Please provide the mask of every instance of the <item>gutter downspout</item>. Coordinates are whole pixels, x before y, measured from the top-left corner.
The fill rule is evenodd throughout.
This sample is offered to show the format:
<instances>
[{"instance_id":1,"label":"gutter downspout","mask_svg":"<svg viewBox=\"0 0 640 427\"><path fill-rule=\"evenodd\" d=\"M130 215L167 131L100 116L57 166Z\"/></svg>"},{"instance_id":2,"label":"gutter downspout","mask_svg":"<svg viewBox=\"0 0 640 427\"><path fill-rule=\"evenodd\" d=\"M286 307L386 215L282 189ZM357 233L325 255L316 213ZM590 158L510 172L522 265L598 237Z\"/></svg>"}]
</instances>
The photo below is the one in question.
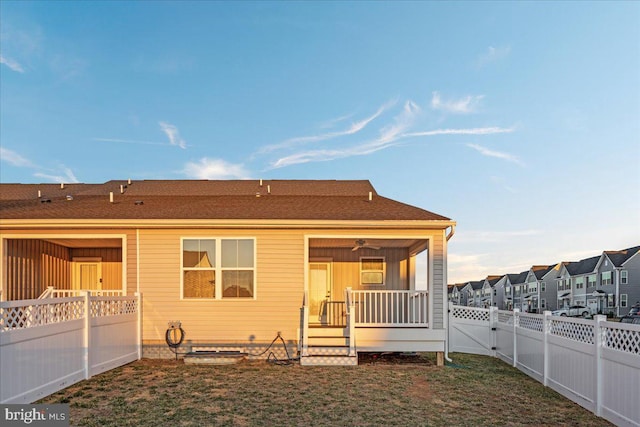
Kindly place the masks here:
<instances>
[{"instance_id":1,"label":"gutter downspout","mask_svg":"<svg viewBox=\"0 0 640 427\"><path fill-rule=\"evenodd\" d=\"M449 349L449 313L450 305L448 301L445 296L445 303L447 308L447 312L444 320L446 324L446 332L447 336L445 348L445 352L444 356L445 360L451 363L454 361L448 357ZM451 229L448 235L446 236L445 247L446 248L447 243L453 236L455 232L455 224L451 224ZM447 261L447 269L448 271L448 258ZM445 285L447 280L445 275Z\"/></svg>"},{"instance_id":2,"label":"gutter downspout","mask_svg":"<svg viewBox=\"0 0 640 427\"><path fill-rule=\"evenodd\" d=\"M448 242L455 233L455 225L451 225L451 230L447 236L446 237L446 241Z\"/></svg>"}]
</instances>

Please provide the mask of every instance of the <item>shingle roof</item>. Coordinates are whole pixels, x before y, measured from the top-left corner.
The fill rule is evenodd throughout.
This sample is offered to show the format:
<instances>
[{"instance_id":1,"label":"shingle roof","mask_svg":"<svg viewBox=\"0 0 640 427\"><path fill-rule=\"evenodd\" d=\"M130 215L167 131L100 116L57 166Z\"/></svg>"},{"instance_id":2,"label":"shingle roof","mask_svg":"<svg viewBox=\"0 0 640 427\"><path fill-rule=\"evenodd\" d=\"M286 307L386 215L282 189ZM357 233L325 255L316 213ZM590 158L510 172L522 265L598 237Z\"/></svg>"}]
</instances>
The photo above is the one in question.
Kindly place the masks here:
<instances>
[{"instance_id":1,"label":"shingle roof","mask_svg":"<svg viewBox=\"0 0 640 427\"><path fill-rule=\"evenodd\" d=\"M565 267L569 273L572 276L590 273L594 271L597 264L601 256L595 256L585 259L581 260L577 262L570 262L565 264Z\"/></svg>"},{"instance_id":2,"label":"shingle roof","mask_svg":"<svg viewBox=\"0 0 640 427\"><path fill-rule=\"evenodd\" d=\"M618 251L605 251L605 253L614 265L614 266L619 267L623 264L640 250L640 246L634 247Z\"/></svg>"},{"instance_id":3,"label":"shingle roof","mask_svg":"<svg viewBox=\"0 0 640 427\"><path fill-rule=\"evenodd\" d=\"M234 180L228 181L136 181L129 185L124 181L112 181L102 184L69 184L64 186L49 184L0 184L0 218L5 219L239 219L342 220L451 220L443 216L377 195L369 181L339 181L291 180L263 181L262 186L255 180ZM109 202L109 192L114 192L114 203ZM127 186L121 195L120 185ZM36 196L41 190L42 198ZM369 201L369 191L373 197Z\"/></svg>"},{"instance_id":4,"label":"shingle roof","mask_svg":"<svg viewBox=\"0 0 640 427\"><path fill-rule=\"evenodd\" d=\"M473 281L469 282L471 285L472 289L476 290L481 289L483 288L484 284L484 280L479 280L481 281Z\"/></svg>"},{"instance_id":5,"label":"shingle roof","mask_svg":"<svg viewBox=\"0 0 640 427\"><path fill-rule=\"evenodd\" d=\"M490 275L485 279L489 284L489 285L493 287L497 282L501 280L503 276L494 275Z\"/></svg>"},{"instance_id":6,"label":"shingle roof","mask_svg":"<svg viewBox=\"0 0 640 427\"><path fill-rule=\"evenodd\" d=\"M537 266L532 266L531 270L532 270L534 274L537 279L542 279L553 267L554 269L554 265L550 265L546 266L539 265Z\"/></svg>"},{"instance_id":7,"label":"shingle roof","mask_svg":"<svg viewBox=\"0 0 640 427\"><path fill-rule=\"evenodd\" d=\"M521 284L526 282L526 279L528 274L528 270L524 271L517 274L507 274L508 277L511 284Z\"/></svg>"}]
</instances>

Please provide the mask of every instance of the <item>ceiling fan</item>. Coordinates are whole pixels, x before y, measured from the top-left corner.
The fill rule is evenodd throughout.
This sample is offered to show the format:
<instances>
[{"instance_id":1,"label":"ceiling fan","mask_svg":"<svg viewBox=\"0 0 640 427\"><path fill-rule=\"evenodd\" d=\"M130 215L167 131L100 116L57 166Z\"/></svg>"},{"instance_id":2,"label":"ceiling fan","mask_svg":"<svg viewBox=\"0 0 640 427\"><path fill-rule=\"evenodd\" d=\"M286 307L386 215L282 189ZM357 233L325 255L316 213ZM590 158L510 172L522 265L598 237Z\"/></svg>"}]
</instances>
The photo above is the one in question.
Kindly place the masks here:
<instances>
[{"instance_id":1,"label":"ceiling fan","mask_svg":"<svg viewBox=\"0 0 640 427\"><path fill-rule=\"evenodd\" d=\"M357 251L358 249L365 248L376 250L377 250L381 248L377 246L368 245L366 241L362 239L359 239L355 241L355 245L352 249L352 251Z\"/></svg>"}]
</instances>

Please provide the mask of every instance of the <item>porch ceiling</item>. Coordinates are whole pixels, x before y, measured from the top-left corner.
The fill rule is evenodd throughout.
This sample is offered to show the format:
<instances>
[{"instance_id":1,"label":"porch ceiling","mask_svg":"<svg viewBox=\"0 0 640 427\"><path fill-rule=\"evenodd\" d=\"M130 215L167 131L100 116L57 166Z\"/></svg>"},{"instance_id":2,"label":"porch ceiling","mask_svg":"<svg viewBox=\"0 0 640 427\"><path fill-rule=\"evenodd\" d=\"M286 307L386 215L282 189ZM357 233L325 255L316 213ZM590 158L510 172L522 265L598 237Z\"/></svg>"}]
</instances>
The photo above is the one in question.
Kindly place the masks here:
<instances>
[{"instance_id":1,"label":"porch ceiling","mask_svg":"<svg viewBox=\"0 0 640 427\"><path fill-rule=\"evenodd\" d=\"M411 239L375 239L362 237L362 240L364 240L368 246L391 248L414 248L426 245L427 240ZM356 244L357 239L351 238L311 238L308 245L312 248L353 248Z\"/></svg>"},{"instance_id":2,"label":"porch ceiling","mask_svg":"<svg viewBox=\"0 0 640 427\"><path fill-rule=\"evenodd\" d=\"M122 247L122 239L96 238L72 238L68 239L64 238L54 238L52 239L45 239L46 241L69 248L118 248Z\"/></svg>"}]
</instances>

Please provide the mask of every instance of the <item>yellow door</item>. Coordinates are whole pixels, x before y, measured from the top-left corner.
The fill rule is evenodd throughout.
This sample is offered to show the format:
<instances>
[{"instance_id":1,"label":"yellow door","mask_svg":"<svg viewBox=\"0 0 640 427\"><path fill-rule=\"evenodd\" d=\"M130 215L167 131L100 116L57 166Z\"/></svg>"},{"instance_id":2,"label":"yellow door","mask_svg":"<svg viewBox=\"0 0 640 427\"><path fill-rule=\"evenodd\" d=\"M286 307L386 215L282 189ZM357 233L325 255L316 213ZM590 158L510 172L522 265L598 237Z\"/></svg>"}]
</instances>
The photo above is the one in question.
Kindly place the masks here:
<instances>
[{"instance_id":1,"label":"yellow door","mask_svg":"<svg viewBox=\"0 0 640 427\"><path fill-rule=\"evenodd\" d=\"M309 264L309 322L315 324L327 324L328 320L327 316L328 304L331 298L331 263L327 262L313 262Z\"/></svg>"},{"instance_id":2,"label":"yellow door","mask_svg":"<svg viewBox=\"0 0 640 427\"><path fill-rule=\"evenodd\" d=\"M97 261L74 261L73 289L80 290L102 290L102 285L101 262Z\"/></svg>"}]
</instances>

